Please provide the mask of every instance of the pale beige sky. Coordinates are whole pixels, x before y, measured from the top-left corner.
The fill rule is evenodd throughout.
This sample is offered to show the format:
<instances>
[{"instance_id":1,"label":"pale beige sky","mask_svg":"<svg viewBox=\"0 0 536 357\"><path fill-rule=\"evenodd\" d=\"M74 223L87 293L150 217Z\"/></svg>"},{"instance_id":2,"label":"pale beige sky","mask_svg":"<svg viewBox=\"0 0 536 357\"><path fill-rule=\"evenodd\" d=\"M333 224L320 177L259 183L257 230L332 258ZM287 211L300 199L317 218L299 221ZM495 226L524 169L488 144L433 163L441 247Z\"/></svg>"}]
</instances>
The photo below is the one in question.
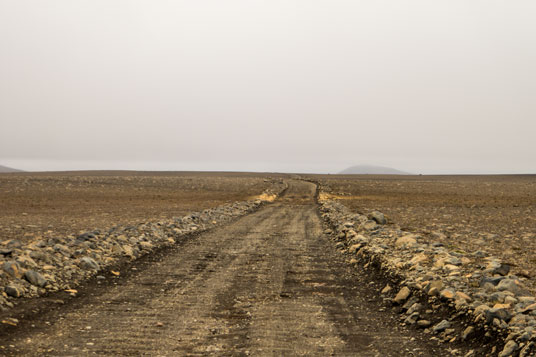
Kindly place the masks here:
<instances>
[{"instance_id":1,"label":"pale beige sky","mask_svg":"<svg viewBox=\"0 0 536 357\"><path fill-rule=\"evenodd\" d=\"M0 0L0 163L27 169L66 169L91 168L231 170L334 172L362 163L390 166L406 171L428 173L536 173L536 1L522 1L399 1L304 1L154 1Z\"/></svg>"}]
</instances>

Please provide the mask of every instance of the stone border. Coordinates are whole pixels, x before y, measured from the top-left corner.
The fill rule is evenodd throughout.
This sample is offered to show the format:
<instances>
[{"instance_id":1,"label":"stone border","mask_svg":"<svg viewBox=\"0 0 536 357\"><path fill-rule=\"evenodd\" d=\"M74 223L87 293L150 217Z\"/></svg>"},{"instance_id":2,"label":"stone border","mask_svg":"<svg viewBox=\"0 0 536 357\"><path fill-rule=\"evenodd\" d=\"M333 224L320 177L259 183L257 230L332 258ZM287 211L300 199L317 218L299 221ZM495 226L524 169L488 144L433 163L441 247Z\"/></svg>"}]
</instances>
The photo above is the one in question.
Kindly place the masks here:
<instances>
[{"instance_id":1,"label":"stone border","mask_svg":"<svg viewBox=\"0 0 536 357\"><path fill-rule=\"evenodd\" d=\"M15 306L21 298L30 298L64 290L74 296L77 292L75 287L94 276L104 278L98 273L106 271L123 262L132 261L161 248L175 244L178 239L193 233L203 232L216 226L252 212L281 195L288 187L287 182L277 181L254 200L242 201L224 205L164 221L139 223L135 225L115 227L105 232L98 230L65 237L34 241L23 245L20 241L12 240L0 246L0 290L0 310L4 311ZM16 325L19 321L7 319L1 323ZM110 271L118 276L119 272Z\"/></svg>"},{"instance_id":2,"label":"stone border","mask_svg":"<svg viewBox=\"0 0 536 357\"><path fill-rule=\"evenodd\" d=\"M389 277L393 286L387 284L381 292L403 313L403 323L420 327L443 342L468 341L478 337L496 342L490 352L495 355L498 345L501 350L499 357L534 355L536 348L536 300L524 285L522 278L509 274L510 266L482 252L476 252L470 255L462 252L450 251L440 243L429 242L419 235L403 231L395 225L388 224L382 212L375 211L366 216L354 213L336 200L322 200L321 187L319 183L319 201L321 216L333 228L325 232L334 235L338 247L354 257L353 262L362 264L366 268L373 265L384 275ZM464 319L466 327L461 332L451 326L451 321ZM472 350L465 356L474 356L476 351ZM434 322L427 316L435 316L438 321Z\"/></svg>"}]
</instances>

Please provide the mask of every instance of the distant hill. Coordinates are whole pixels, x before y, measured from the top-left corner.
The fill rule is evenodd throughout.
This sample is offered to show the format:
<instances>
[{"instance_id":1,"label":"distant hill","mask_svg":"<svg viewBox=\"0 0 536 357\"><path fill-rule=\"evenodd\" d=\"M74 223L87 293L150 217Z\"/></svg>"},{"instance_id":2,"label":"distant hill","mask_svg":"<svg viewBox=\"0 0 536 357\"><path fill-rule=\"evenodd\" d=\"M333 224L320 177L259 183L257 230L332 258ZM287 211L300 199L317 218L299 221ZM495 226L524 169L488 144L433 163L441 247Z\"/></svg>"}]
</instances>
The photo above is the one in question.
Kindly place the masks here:
<instances>
[{"instance_id":1,"label":"distant hill","mask_svg":"<svg viewBox=\"0 0 536 357\"><path fill-rule=\"evenodd\" d=\"M24 172L21 170L15 169L8 167L0 165L0 173L4 173L19 172Z\"/></svg>"},{"instance_id":2,"label":"distant hill","mask_svg":"<svg viewBox=\"0 0 536 357\"><path fill-rule=\"evenodd\" d=\"M410 173L405 172L391 168L387 167L367 165L355 165L357 166L352 166L338 173L341 174L368 174L389 175L410 175Z\"/></svg>"}]
</instances>

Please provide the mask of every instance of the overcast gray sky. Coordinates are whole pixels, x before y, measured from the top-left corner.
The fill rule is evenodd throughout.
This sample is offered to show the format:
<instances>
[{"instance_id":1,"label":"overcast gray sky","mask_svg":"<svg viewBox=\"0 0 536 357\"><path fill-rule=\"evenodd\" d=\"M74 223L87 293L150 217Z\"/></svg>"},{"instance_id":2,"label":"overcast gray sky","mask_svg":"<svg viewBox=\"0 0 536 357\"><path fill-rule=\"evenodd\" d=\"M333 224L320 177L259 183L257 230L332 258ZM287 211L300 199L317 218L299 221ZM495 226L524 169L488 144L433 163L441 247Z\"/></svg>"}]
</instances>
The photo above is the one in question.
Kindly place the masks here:
<instances>
[{"instance_id":1,"label":"overcast gray sky","mask_svg":"<svg viewBox=\"0 0 536 357\"><path fill-rule=\"evenodd\" d=\"M289 171L300 172L336 172L356 163L383 165L417 173L536 173L536 1L450 0L390 1L194 0L187 1L79 0L0 0L0 164L39 170L95 168Z\"/></svg>"}]
</instances>

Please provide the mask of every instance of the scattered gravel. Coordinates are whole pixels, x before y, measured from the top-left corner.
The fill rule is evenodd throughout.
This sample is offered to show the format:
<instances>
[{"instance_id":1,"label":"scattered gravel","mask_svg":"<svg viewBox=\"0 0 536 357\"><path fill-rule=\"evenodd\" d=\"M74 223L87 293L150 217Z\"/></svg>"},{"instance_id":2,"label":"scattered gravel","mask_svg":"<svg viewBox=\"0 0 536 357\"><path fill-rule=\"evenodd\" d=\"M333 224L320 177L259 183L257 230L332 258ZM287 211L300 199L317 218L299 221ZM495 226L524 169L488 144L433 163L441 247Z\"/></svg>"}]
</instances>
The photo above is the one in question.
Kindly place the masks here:
<instances>
[{"instance_id":1,"label":"scattered gravel","mask_svg":"<svg viewBox=\"0 0 536 357\"><path fill-rule=\"evenodd\" d=\"M476 336L475 330L483 330L487 336L497 336L500 356L535 355L534 342L536 338L536 301L524 283L526 278L510 274L510 267L495 257L450 250L440 242L431 241L419 235L404 231L394 224L384 225L379 211L368 215L357 214L335 200L324 199L321 193L319 201L322 216L332 227L332 234L339 248L352 256L366 268L372 265L379 268L385 275L393 277L393 283L382 288L380 293L399 307L403 324L414 324L447 343L459 340L469 340ZM451 322L462 317L468 326L462 329L451 328ZM429 310L423 313L419 301L427 304ZM449 311L451 315L447 320L439 312ZM504 343L499 342L502 336Z\"/></svg>"},{"instance_id":2,"label":"scattered gravel","mask_svg":"<svg viewBox=\"0 0 536 357\"><path fill-rule=\"evenodd\" d=\"M46 293L63 290L70 291L81 282L108 269L122 260L134 260L160 247L173 244L180 238L191 233L203 231L253 211L265 203L271 201L287 187L283 182L275 182L272 187L264 191L256 200L236 202L167 220L146 222L125 226L118 226L106 231L96 230L75 235L45 239L39 239L24 243L14 239L0 243L0 310L10 309L23 297L36 297Z\"/></svg>"}]
</instances>

